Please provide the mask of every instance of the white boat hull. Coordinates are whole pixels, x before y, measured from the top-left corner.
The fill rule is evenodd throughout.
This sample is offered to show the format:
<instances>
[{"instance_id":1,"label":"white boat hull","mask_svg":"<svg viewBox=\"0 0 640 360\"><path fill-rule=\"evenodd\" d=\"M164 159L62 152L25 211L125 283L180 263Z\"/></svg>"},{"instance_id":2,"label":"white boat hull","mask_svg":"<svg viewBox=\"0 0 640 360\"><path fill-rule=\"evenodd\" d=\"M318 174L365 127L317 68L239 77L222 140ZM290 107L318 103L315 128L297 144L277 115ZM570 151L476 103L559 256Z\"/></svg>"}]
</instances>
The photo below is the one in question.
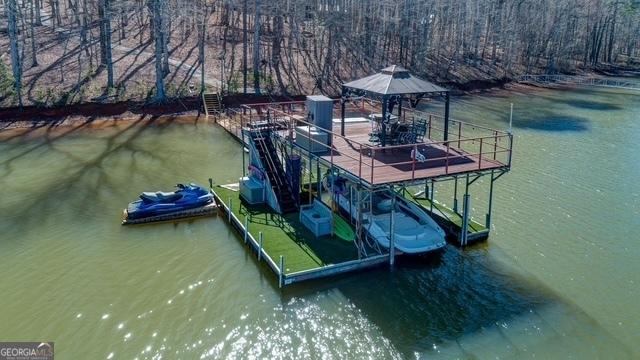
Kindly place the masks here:
<instances>
[{"instance_id":1,"label":"white boat hull","mask_svg":"<svg viewBox=\"0 0 640 360\"><path fill-rule=\"evenodd\" d=\"M393 240L395 249L404 253L415 254L430 252L443 248L446 244L444 231L427 213L415 204L397 196L397 210L379 214L373 214L369 211L363 212L363 219L367 223L364 228L368 235L380 245L388 249L391 245L391 218L393 214ZM338 200L340 207L354 218L358 216L357 205L350 206L348 195L338 195Z\"/></svg>"}]
</instances>

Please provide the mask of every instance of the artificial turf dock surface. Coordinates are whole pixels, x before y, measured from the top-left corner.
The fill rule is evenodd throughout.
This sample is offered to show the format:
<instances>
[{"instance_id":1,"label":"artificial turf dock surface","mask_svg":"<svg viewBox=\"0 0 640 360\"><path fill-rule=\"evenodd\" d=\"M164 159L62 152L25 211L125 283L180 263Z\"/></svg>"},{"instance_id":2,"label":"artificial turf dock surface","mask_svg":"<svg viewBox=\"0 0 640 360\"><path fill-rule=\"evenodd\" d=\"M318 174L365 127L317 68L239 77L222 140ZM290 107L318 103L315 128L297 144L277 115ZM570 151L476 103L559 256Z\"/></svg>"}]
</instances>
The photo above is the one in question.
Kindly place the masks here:
<instances>
[{"instance_id":1,"label":"artificial turf dock surface","mask_svg":"<svg viewBox=\"0 0 640 360\"><path fill-rule=\"evenodd\" d=\"M221 200L227 203L230 197L232 201L232 211L243 225L248 218L248 229L252 236L258 241L260 231L263 235L263 250L277 263L281 254L284 256L285 268L285 274L306 270L315 269L327 265L358 259L357 251L353 243L342 240L337 237L325 236L317 238L299 222L299 213L294 213L282 215L276 213L264 205L250 205L240 199L239 192L218 186L213 190Z\"/></svg>"},{"instance_id":2,"label":"artificial turf dock surface","mask_svg":"<svg viewBox=\"0 0 640 360\"><path fill-rule=\"evenodd\" d=\"M435 202L433 205L435 214L441 217L445 217L445 218L459 229L463 228L462 227L462 216L458 214L451 209ZM469 232L474 233L486 232L488 229L483 225L469 218ZM428 199L408 197L409 199L414 201L419 204L425 209L430 210L431 203ZM439 212L435 210L436 208Z\"/></svg>"}]
</instances>

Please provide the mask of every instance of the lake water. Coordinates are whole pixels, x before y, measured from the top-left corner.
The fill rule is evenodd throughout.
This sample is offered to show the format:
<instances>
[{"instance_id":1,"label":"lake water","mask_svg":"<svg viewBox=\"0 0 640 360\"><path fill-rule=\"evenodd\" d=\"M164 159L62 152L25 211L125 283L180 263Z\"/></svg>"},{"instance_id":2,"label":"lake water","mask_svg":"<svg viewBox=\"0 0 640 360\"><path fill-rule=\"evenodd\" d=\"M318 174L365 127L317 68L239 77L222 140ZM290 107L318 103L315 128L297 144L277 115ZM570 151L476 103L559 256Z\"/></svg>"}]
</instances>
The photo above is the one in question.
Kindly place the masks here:
<instances>
[{"instance_id":1,"label":"lake water","mask_svg":"<svg viewBox=\"0 0 640 360\"><path fill-rule=\"evenodd\" d=\"M640 356L640 254L638 245L640 226L640 92L590 88L522 93L517 91L453 99L453 116L506 130L510 103L514 103L515 154L513 171L496 182L492 235L488 241L462 250L450 245L440 257L401 259L395 269L385 268L293 286L281 291L273 274L250 253L223 219L213 218L184 223L121 228L121 209L144 189L168 189L177 182L193 180L205 184L210 176L218 183L235 181L241 173L241 147L217 126L205 123L131 123L102 128L62 128L20 136L5 136L0 143L0 274L0 341L55 341L56 355L61 359L328 358L526 358L636 358ZM478 218L487 199L473 198Z\"/></svg>"}]
</instances>

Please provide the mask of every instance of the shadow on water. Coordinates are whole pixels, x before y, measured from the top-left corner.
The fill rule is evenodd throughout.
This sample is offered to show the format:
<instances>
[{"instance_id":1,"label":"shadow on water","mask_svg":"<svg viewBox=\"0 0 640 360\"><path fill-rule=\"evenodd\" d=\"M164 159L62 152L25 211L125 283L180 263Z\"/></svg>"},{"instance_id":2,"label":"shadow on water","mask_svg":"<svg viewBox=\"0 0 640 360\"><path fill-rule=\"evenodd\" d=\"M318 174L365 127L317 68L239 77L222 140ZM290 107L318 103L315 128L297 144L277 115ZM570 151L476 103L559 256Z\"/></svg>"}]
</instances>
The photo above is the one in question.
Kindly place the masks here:
<instances>
[{"instance_id":1,"label":"shadow on water","mask_svg":"<svg viewBox=\"0 0 640 360\"><path fill-rule=\"evenodd\" d=\"M517 117L513 119L513 125L515 128L535 130L551 132L580 132L589 130L589 121L585 118L576 116L562 115L558 115L553 113L551 114L543 114L537 115L531 114L531 116Z\"/></svg>"},{"instance_id":2,"label":"shadow on water","mask_svg":"<svg viewBox=\"0 0 640 360\"><path fill-rule=\"evenodd\" d=\"M491 259L482 244L473 248L461 249L450 245L440 256L418 257L400 257L395 269L389 270L386 266L341 277L321 280L306 284L295 285L283 291L283 304L295 297L312 297L318 294L337 289L372 322L403 356L413 357L417 354L436 354L433 349L453 346L456 350L448 353L475 358L463 340L476 337L490 329L497 335L488 346L493 348L488 350L493 357L500 346L511 348L511 353L523 350L512 343L511 334L505 334L508 325L521 318L530 318L532 313L539 319L538 313L558 304L568 308L573 308L541 285L516 275ZM599 338L606 338L611 342L616 342L592 320L588 320ZM621 344L618 350L624 359L628 352ZM565 334L556 333L557 337Z\"/></svg>"},{"instance_id":3,"label":"shadow on water","mask_svg":"<svg viewBox=\"0 0 640 360\"><path fill-rule=\"evenodd\" d=\"M563 96L549 96L539 95L537 96L548 101L556 103L569 105L573 107L582 109L600 111L611 111L623 109L618 105L606 102L592 100L588 101L575 98L567 98L567 94L563 94ZM593 95L592 98L596 98Z\"/></svg>"},{"instance_id":4,"label":"shadow on water","mask_svg":"<svg viewBox=\"0 0 640 360\"><path fill-rule=\"evenodd\" d=\"M71 206L78 212L78 216L83 216L95 210L94 203L85 200L95 198L97 193L104 191L112 193L122 191L121 187L117 184L117 180L110 176L109 168L105 163L112 158L119 157L123 154L130 154L128 168L130 174L135 173L140 161L157 160L163 162L161 154L146 150L135 143L148 126L153 126L158 117L146 118L142 117L105 138L106 146L99 152L93 153L88 157L67 150L63 147L56 146L59 141L80 130L90 123L89 121L79 126L62 132L54 133L53 128L48 129L43 138L38 138L34 145L15 155L0 161L0 165L6 169L0 176L0 180L8 181L12 173L13 163L26 156L34 154L38 151L55 152L61 156L70 160L64 168L57 169L58 176L51 186L44 186L34 189L30 189L29 198L11 211L11 216L14 220L9 224L11 232L20 233L26 231L37 222L41 222L48 216L53 216L56 212L56 208L62 202ZM25 144L15 143L20 150ZM151 175L142 173L141 176L148 176L151 181Z\"/></svg>"},{"instance_id":5,"label":"shadow on water","mask_svg":"<svg viewBox=\"0 0 640 360\"><path fill-rule=\"evenodd\" d=\"M587 101L575 99L568 99L564 100L557 100L577 108L581 108L590 110L607 111L618 110L622 108L616 105L607 103L592 101Z\"/></svg>"}]
</instances>

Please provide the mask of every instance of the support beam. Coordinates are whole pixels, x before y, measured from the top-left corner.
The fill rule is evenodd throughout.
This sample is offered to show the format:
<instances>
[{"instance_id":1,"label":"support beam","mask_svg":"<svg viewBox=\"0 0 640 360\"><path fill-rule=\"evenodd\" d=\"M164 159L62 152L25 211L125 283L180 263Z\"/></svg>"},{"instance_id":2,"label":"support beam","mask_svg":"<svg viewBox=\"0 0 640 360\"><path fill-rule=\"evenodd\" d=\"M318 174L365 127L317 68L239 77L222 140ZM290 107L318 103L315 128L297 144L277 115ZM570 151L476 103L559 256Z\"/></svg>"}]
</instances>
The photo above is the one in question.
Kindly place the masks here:
<instances>
[{"instance_id":1,"label":"support beam","mask_svg":"<svg viewBox=\"0 0 640 360\"><path fill-rule=\"evenodd\" d=\"M345 117L346 97L346 90L343 86L342 90L341 101L341 136L345 136Z\"/></svg>"},{"instance_id":2,"label":"support beam","mask_svg":"<svg viewBox=\"0 0 640 360\"><path fill-rule=\"evenodd\" d=\"M430 212L433 213L434 194L435 192L435 183L432 179L431 182L431 188L429 193L428 194L430 202Z\"/></svg>"},{"instance_id":3,"label":"support beam","mask_svg":"<svg viewBox=\"0 0 640 360\"><path fill-rule=\"evenodd\" d=\"M468 227L470 214L470 208L471 198L469 194L465 194L463 198L463 214L461 231L460 236L460 246L467 246L468 231Z\"/></svg>"},{"instance_id":4,"label":"support beam","mask_svg":"<svg viewBox=\"0 0 640 360\"><path fill-rule=\"evenodd\" d=\"M445 92L445 103L444 124L444 141L448 141L449 128L450 104L450 97L449 92Z\"/></svg>"},{"instance_id":5,"label":"support beam","mask_svg":"<svg viewBox=\"0 0 640 360\"><path fill-rule=\"evenodd\" d=\"M381 145L382 147L386 146L386 121L389 98L388 96L384 96L382 99L382 111L381 130L382 134L381 135Z\"/></svg>"},{"instance_id":6,"label":"support beam","mask_svg":"<svg viewBox=\"0 0 640 360\"><path fill-rule=\"evenodd\" d=\"M494 172L492 169L491 176L489 194L488 211L486 215L485 223L485 227L490 230L491 224L492 209L493 199L493 189L496 178L494 178Z\"/></svg>"},{"instance_id":7,"label":"support beam","mask_svg":"<svg viewBox=\"0 0 640 360\"><path fill-rule=\"evenodd\" d=\"M392 191L392 206L390 222L390 233L389 260L390 266L394 266L395 262L395 217L396 197L395 192Z\"/></svg>"},{"instance_id":8,"label":"support beam","mask_svg":"<svg viewBox=\"0 0 640 360\"><path fill-rule=\"evenodd\" d=\"M458 188L458 179L456 175L454 178L454 192L453 207L453 211L456 213L458 213L458 200L457 196Z\"/></svg>"}]
</instances>

